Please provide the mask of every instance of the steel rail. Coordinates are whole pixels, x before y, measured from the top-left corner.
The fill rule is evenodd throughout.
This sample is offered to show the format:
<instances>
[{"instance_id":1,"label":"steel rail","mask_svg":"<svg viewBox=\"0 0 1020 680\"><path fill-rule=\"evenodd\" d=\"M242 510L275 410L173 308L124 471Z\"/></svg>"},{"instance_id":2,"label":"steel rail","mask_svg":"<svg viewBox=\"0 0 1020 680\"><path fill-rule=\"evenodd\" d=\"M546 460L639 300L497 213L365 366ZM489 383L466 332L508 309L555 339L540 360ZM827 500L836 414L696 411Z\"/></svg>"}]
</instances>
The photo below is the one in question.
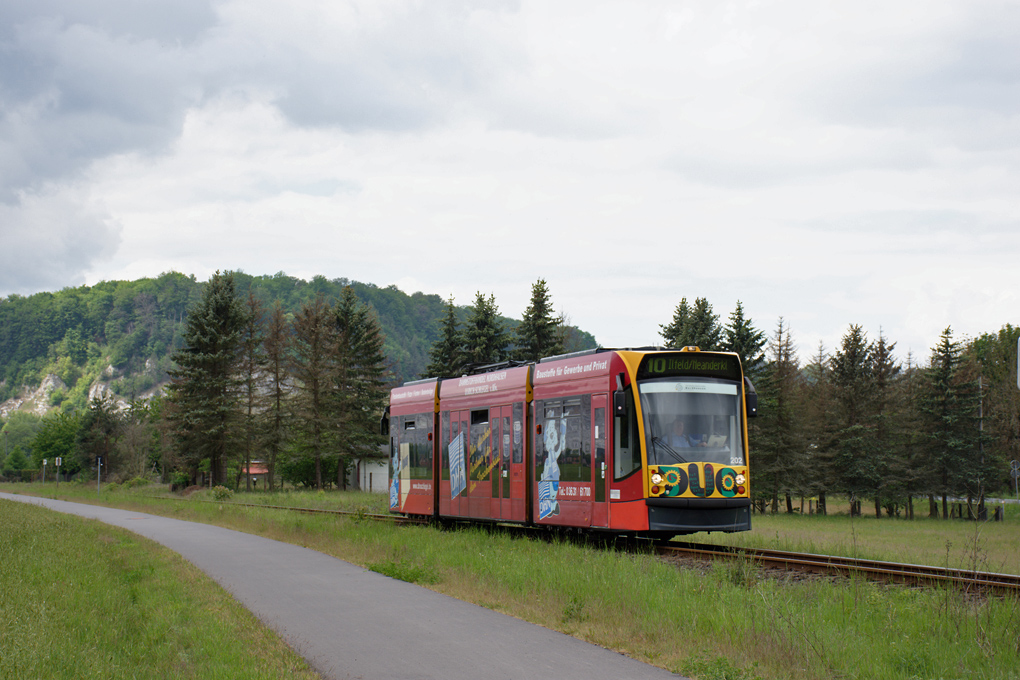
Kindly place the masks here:
<instances>
[{"instance_id":1,"label":"steel rail","mask_svg":"<svg viewBox=\"0 0 1020 680\"><path fill-rule=\"evenodd\" d=\"M1014 575L973 570L889 562L857 558L764 549L756 549L692 543L673 543L657 546L658 552L687 555L707 559L749 559L761 566L821 574L860 575L873 580L919 585L947 584L966 589L970 588L1001 593L1020 593L1020 576Z\"/></svg>"},{"instance_id":2,"label":"steel rail","mask_svg":"<svg viewBox=\"0 0 1020 680\"><path fill-rule=\"evenodd\" d=\"M309 514L322 514L353 517L357 519L370 519L380 521L388 521L400 524L421 524L428 522L425 520L391 514L368 513L358 510L337 510L291 506L286 506L252 503L241 503L230 501L222 501L211 499L192 499L185 497L161 496L143 496L151 499L162 500L183 501L224 505L233 507L256 508L286 510Z\"/></svg>"},{"instance_id":3,"label":"steel rail","mask_svg":"<svg viewBox=\"0 0 1020 680\"><path fill-rule=\"evenodd\" d=\"M840 556L682 542L658 543L655 550L661 554L684 555L707 560L726 559L748 559L764 567L828 575L860 575L873 580L927 586L945 584L960 588L994 592L1002 594L1020 592L1020 576L1016 575L922 565L898 563ZM313 514L324 514L393 522L397 524L429 524L432 518L388 514L368 513L357 510L336 510L201 499L191 499L168 496L148 496L154 499L212 503L237 507L285 510ZM528 529L532 527L492 524L503 528Z\"/></svg>"}]
</instances>

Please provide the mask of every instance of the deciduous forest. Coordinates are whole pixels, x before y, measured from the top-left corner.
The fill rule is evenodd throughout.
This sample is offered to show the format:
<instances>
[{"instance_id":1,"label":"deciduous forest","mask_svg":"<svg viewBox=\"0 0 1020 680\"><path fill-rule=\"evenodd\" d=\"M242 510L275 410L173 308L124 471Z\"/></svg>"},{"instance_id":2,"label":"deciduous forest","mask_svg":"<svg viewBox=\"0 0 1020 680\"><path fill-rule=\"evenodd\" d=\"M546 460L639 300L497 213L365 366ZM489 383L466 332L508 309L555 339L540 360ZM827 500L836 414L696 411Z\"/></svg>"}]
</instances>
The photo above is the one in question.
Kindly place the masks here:
<instances>
[{"instance_id":1,"label":"deciduous forest","mask_svg":"<svg viewBox=\"0 0 1020 680\"><path fill-rule=\"evenodd\" d=\"M45 460L62 457L64 475L96 476L95 460L105 460L103 471L116 481L165 473L184 485L202 478L233 487L247 481L241 473L252 460L269 465L268 483L286 481L307 486L345 485L351 460L378 451L378 420L385 391L391 385L425 375L441 345L447 350L445 370L456 372L466 364L507 359L537 335L549 350L594 348L594 337L553 317L549 294L541 280L540 310L520 322L500 314L494 297L478 293L473 305L458 306L450 299L320 276L307 281L285 275L255 276L233 272L215 275L208 283L175 272L131 282L110 282L0 301L0 401L5 401L0 470L9 477L35 476Z\"/></svg>"}]
</instances>

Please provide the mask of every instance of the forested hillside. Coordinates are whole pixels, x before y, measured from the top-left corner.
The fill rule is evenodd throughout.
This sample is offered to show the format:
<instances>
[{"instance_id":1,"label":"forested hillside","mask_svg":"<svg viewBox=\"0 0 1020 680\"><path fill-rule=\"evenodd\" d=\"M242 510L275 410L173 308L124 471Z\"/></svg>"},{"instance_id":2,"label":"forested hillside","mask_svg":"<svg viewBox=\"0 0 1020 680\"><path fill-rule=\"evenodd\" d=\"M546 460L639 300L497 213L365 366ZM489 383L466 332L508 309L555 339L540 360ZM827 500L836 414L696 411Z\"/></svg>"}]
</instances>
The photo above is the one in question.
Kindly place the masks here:
<instances>
[{"instance_id":1,"label":"forested hillside","mask_svg":"<svg viewBox=\"0 0 1020 680\"><path fill-rule=\"evenodd\" d=\"M206 283L172 271L158 277L129 281L114 281L25 297L14 295L0 301L0 402L15 396L26 386L38 386L47 374L57 375L67 388L57 389L50 397L52 404L81 409L87 406L89 391L96 382L107 383L112 391L126 400L142 396L167 380L171 354L181 348L183 328L189 310L201 299ZM438 337L446 303L440 296L418 292L409 295L392 286L380 288L372 284L316 276L310 282L281 273L270 276L253 276L238 272L234 274L240 296L246 297L251 289L269 308L278 299L290 315L321 292L328 300L337 299L345 286L350 285L360 300L376 310L385 340L384 350L397 382L414 378L424 373L432 344ZM595 347L592 335L578 331L572 335L582 347ZM456 306L458 321L466 321L468 305ZM519 322L503 318L508 328L513 329Z\"/></svg>"}]
</instances>

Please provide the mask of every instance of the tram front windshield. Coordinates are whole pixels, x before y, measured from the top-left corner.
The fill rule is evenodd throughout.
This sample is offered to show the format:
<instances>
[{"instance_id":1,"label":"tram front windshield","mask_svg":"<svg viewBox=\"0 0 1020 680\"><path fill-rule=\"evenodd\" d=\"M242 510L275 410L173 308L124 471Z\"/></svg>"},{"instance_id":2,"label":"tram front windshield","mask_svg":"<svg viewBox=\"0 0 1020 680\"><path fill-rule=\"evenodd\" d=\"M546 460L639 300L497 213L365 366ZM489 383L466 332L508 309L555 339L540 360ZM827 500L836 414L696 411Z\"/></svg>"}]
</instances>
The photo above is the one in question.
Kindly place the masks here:
<instances>
[{"instance_id":1,"label":"tram front windshield","mask_svg":"<svg viewBox=\"0 0 1020 680\"><path fill-rule=\"evenodd\" d=\"M746 464L742 436L740 393L736 384L708 379L686 378L668 378L643 381L638 384L644 423L648 463L654 465L674 465L690 462L707 462L735 465Z\"/></svg>"}]
</instances>

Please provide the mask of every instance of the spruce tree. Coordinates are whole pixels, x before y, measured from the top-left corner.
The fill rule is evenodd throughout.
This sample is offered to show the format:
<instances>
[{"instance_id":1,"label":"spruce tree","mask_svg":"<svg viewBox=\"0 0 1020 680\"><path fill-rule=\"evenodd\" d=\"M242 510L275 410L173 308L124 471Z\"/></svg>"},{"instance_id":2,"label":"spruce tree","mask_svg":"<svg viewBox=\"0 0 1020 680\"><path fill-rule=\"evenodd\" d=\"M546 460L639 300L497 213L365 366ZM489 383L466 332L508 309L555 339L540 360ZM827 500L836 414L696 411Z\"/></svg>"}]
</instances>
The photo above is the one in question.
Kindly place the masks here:
<instances>
[{"instance_id":1,"label":"spruce tree","mask_svg":"<svg viewBox=\"0 0 1020 680\"><path fill-rule=\"evenodd\" d=\"M754 423L755 443L753 462L755 473L754 493L760 510L767 504L777 513L780 495L785 497L787 512L792 511L791 493L795 491L803 493L806 488L804 461L805 446L800 415L797 409L801 385L799 363L790 331L784 320L780 317L774 336L770 339L768 363L762 371L757 389L761 414Z\"/></svg>"},{"instance_id":2,"label":"spruce tree","mask_svg":"<svg viewBox=\"0 0 1020 680\"><path fill-rule=\"evenodd\" d=\"M293 417L297 436L297 450L301 456L311 460L314 467L314 483L316 489L323 489L323 457L331 448L335 431L332 415L333 367L335 343L333 313L320 292L312 299L306 302L294 317L289 373L294 378Z\"/></svg>"},{"instance_id":3,"label":"spruce tree","mask_svg":"<svg viewBox=\"0 0 1020 680\"><path fill-rule=\"evenodd\" d=\"M357 298L352 288L348 286L343 289L333 311L335 345L333 376L332 418L336 428L338 453L337 486L346 489L346 473L353 461L363 458L379 456L379 445L386 441L379 433L379 419L388 398L386 359L383 349L384 339L374 312Z\"/></svg>"},{"instance_id":4,"label":"spruce tree","mask_svg":"<svg viewBox=\"0 0 1020 680\"><path fill-rule=\"evenodd\" d=\"M804 370L805 383L800 406L804 428L806 458L805 465L807 494L818 496L818 514L827 514L826 493L834 489L833 454L834 431L833 416L834 410L829 359L823 343L819 342L818 350Z\"/></svg>"},{"instance_id":5,"label":"spruce tree","mask_svg":"<svg viewBox=\"0 0 1020 680\"><path fill-rule=\"evenodd\" d=\"M947 327L940 336L939 344L932 349L926 389L921 401L921 409L928 431L926 467L931 473L930 486L933 492L941 496L943 517L948 518L948 496L955 494L974 494L980 487L985 472L981 457L983 436L979 426L981 395L976 373L965 363L961 344L953 340L951 327Z\"/></svg>"},{"instance_id":6,"label":"spruce tree","mask_svg":"<svg viewBox=\"0 0 1020 680\"><path fill-rule=\"evenodd\" d=\"M194 474L199 460L209 460L212 484L224 484L226 466L232 447L240 411L238 370L239 354L246 314L236 293L233 274L216 272L207 285L201 300L189 313L183 338L184 347L172 356L177 368L170 372L172 380L168 396L175 406L170 412L176 420L176 430L182 450Z\"/></svg>"},{"instance_id":7,"label":"spruce tree","mask_svg":"<svg viewBox=\"0 0 1020 680\"><path fill-rule=\"evenodd\" d=\"M462 366L465 362L463 347L464 339L458 327L453 295L447 301L444 315L440 325L440 337L432 344L429 357L430 361L422 378L433 377L446 378L460 375Z\"/></svg>"},{"instance_id":8,"label":"spruce tree","mask_svg":"<svg viewBox=\"0 0 1020 680\"><path fill-rule=\"evenodd\" d=\"M973 341L965 352L979 364L984 387L983 414L988 443L985 453L987 464L990 468L991 479L1010 480L1007 461L1020 459L1020 391L1017 378L1017 351L1020 328L1007 323L996 333L985 333Z\"/></svg>"},{"instance_id":9,"label":"spruce tree","mask_svg":"<svg viewBox=\"0 0 1020 680\"><path fill-rule=\"evenodd\" d=\"M724 331L725 335L724 349L739 355L744 374L753 381L761 370L765 362L763 349L768 341L764 332L755 328L749 319L745 318L742 303L738 300L734 311L730 316Z\"/></svg>"},{"instance_id":10,"label":"spruce tree","mask_svg":"<svg viewBox=\"0 0 1020 680\"><path fill-rule=\"evenodd\" d=\"M673 317L670 323L666 325L660 325L660 336L664 339L666 348L680 348L689 345L690 335L689 327L691 314L691 310L684 296L674 311Z\"/></svg>"},{"instance_id":11,"label":"spruce tree","mask_svg":"<svg viewBox=\"0 0 1020 680\"><path fill-rule=\"evenodd\" d=\"M713 313L712 307L706 298L697 298L692 309L684 297L674 312L673 320L667 325L660 325L660 334L666 342L666 346L672 348L681 348L687 346L697 346L703 351L717 351L723 347L722 339L723 331L718 322L720 317Z\"/></svg>"},{"instance_id":12,"label":"spruce tree","mask_svg":"<svg viewBox=\"0 0 1020 680\"><path fill-rule=\"evenodd\" d=\"M723 331L719 323L719 316L714 313L712 307L706 298L697 298L690 319L691 335L693 340L692 344L699 347L703 351L717 351L722 348L722 341Z\"/></svg>"},{"instance_id":13,"label":"spruce tree","mask_svg":"<svg viewBox=\"0 0 1020 680\"><path fill-rule=\"evenodd\" d=\"M830 360L831 380L837 411L834 415L840 426L836 433L834 464L840 486L851 498L851 514L859 514L860 500L866 495L873 495L880 481L881 459L882 453L875 439L872 420L874 389L874 348L859 325L851 325L842 340L840 347Z\"/></svg>"},{"instance_id":14,"label":"spruce tree","mask_svg":"<svg viewBox=\"0 0 1020 680\"><path fill-rule=\"evenodd\" d=\"M532 286L531 300L516 331L516 341L515 356L516 360L533 362L545 357L564 353L559 318L554 316L550 295L545 280L540 278Z\"/></svg>"},{"instance_id":15,"label":"spruce tree","mask_svg":"<svg viewBox=\"0 0 1020 680\"><path fill-rule=\"evenodd\" d=\"M874 498L876 517L880 517L883 504L892 512L906 491L902 482L905 465L902 443L903 393L901 386L901 367L892 355L896 342L889 343L880 329L878 340L874 344L872 371L874 389L872 399L872 431L877 453L877 479Z\"/></svg>"},{"instance_id":16,"label":"spruce tree","mask_svg":"<svg viewBox=\"0 0 1020 680\"><path fill-rule=\"evenodd\" d=\"M267 456L267 471L266 488L270 490L274 489L277 465L287 437L288 403L291 389L288 369L291 329L281 303L278 299L270 312L268 324L263 342L267 393L266 406L264 416L263 442Z\"/></svg>"},{"instance_id":17,"label":"spruce tree","mask_svg":"<svg viewBox=\"0 0 1020 680\"><path fill-rule=\"evenodd\" d=\"M507 357L508 335L499 316L497 307L493 294L486 298L479 290L476 294L475 304L471 309L464 333L466 359L469 364L482 365L504 361Z\"/></svg>"},{"instance_id":18,"label":"spruce tree","mask_svg":"<svg viewBox=\"0 0 1020 680\"><path fill-rule=\"evenodd\" d=\"M245 320L242 330L239 367L239 377L241 381L241 397L242 417L240 433L246 491L251 491L251 464L253 456L262 448L262 436L264 428L262 418L265 402L264 384L267 361L264 350L265 328L265 310L263 304L250 288L245 303Z\"/></svg>"}]
</instances>

